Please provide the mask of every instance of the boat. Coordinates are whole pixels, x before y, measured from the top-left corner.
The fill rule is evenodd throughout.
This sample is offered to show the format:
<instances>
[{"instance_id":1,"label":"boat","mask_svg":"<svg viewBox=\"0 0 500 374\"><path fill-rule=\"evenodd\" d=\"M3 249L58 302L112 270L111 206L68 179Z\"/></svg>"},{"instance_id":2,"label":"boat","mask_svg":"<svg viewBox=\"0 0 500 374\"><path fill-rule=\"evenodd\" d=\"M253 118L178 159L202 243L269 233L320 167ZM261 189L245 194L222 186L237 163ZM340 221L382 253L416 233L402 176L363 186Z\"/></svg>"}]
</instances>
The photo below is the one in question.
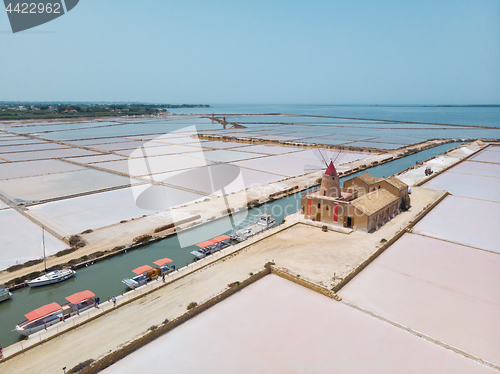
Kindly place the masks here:
<instances>
[{"instance_id":1,"label":"boat","mask_svg":"<svg viewBox=\"0 0 500 374\"><path fill-rule=\"evenodd\" d=\"M154 262L153 263L159 266L160 271L161 269L160 275L167 274L174 271L175 269L175 265L167 265L173 262L171 259L167 258L162 258L164 259L160 259Z\"/></svg>"},{"instance_id":2,"label":"boat","mask_svg":"<svg viewBox=\"0 0 500 374\"><path fill-rule=\"evenodd\" d=\"M75 271L69 268L63 268L65 269L56 270L48 272L41 276L28 282L29 287L35 287L48 285L61 282L70 278L74 276L76 273Z\"/></svg>"},{"instance_id":3,"label":"boat","mask_svg":"<svg viewBox=\"0 0 500 374\"><path fill-rule=\"evenodd\" d=\"M51 271L47 272L46 261L45 245L44 234L44 230L42 227L42 236L44 264L45 274L37 278L27 282L30 287L35 287L48 285L58 283L68 279L74 276L76 272L70 268L65 268Z\"/></svg>"},{"instance_id":4,"label":"boat","mask_svg":"<svg viewBox=\"0 0 500 374\"><path fill-rule=\"evenodd\" d=\"M243 228L235 230L231 235L231 239L240 242L244 241L253 236L276 226L276 221L268 213L262 213L258 220L250 223L246 222L242 223Z\"/></svg>"},{"instance_id":5,"label":"boat","mask_svg":"<svg viewBox=\"0 0 500 374\"><path fill-rule=\"evenodd\" d=\"M223 249L230 246L230 237L226 235L222 235L212 239L196 244L200 249L190 252L199 259L201 259L205 257Z\"/></svg>"},{"instance_id":6,"label":"boat","mask_svg":"<svg viewBox=\"0 0 500 374\"><path fill-rule=\"evenodd\" d=\"M62 306L55 302L42 306L27 314L25 314L26 320L17 325L15 330L21 334L27 336L58 323L62 322L71 317L91 308L95 307L94 293L88 290L85 290L66 297L67 303L63 304Z\"/></svg>"},{"instance_id":7,"label":"boat","mask_svg":"<svg viewBox=\"0 0 500 374\"><path fill-rule=\"evenodd\" d=\"M12 293L7 289L6 289L2 286L0 286L0 302L7 300L12 296Z\"/></svg>"},{"instance_id":8,"label":"boat","mask_svg":"<svg viewBox=\"0 0 500 374\"><path fill-rule=\"evenodd\" d=\"M156 279L164 274L167 274L175 270L175 265L167 265L173 262L170 258L164 258L153 262L160 267L154 268L148 265L144 265L131 271L137 275L136 277L123 279L122 281L129 289L134 289L143 285L152 280Z\"/></svg>"}]
</instances>

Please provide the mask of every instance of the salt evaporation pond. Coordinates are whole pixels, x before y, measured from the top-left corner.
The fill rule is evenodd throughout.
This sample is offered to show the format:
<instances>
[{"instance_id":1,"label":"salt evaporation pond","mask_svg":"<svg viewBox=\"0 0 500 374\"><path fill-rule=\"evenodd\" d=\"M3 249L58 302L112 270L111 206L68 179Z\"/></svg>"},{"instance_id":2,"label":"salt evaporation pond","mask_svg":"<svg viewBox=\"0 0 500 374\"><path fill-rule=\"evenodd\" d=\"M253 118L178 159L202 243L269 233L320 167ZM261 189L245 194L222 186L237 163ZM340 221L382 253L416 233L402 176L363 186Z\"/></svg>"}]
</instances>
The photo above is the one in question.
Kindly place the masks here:
<instances>
[{"instance_id":1,"label":"salt evaporation pond","mask_svg":"<svg viewBox=\"0 0 500 374\"><path fill-rule=\"evenodd\" d=\"M95 229L117 223L123 220L127 220L137 218L157 212L162 211L161 207L154 210L148 210L139 208L135 202L133 189L141 189L140 185L126 188L76 197L74 198L55 201L30 207L27 213L31 216L42 222L64 236L80 233L88 229ZM163 189L168 197L173 201L195 201L206 197L177 189L166 187L158 187Z\"/></svg>"},{"instance_id":2,"label":"salt evaporation pond","mask_svg":"<svg viewBox=\"0 0 500 374\"><path fill-rule=\"evenodd\" d=\"M180 248L177 237L171 237L164 240L78 270L76 277L68 281L46 288L31 289L25 288L14 292L11 300L0 303L0 315L2 319L0 326L0 342L4 347L18 341L19 335L12 332L12 328L23 319L22 315L52 301L63 303L65 297L81 290L90 289L103 300L126 289L120 281L131 274L130 270L144 264L150 264L160 258L168 257L174 260L174 265L181 267L194 260L194 256L190 253L195 247ZM117 223L124 218L124 214L138 217L145 213L136 210L132 195L117 197L108 197L111 192L94 194L92 202L82 198L69 199L51 203L56 206L45 212L46 203L29 209L41 209L40 216L48 215L49 222L52 216L62 225L76 219L71 215L80 216L81 211L91 216L67 231L77 233L89 228L96 219L96 226ZM370 173L376 177L388 176L397 173L410 166L456 146L456 143L439 146L369 169ZM266 211L272 214L277 223L281 222L285 215L300 210L300 192L264 205L257 209L250 209L249 214L257 216ZM220 221L213 221L191 230L198 236L209 238L225 233L220 227ZM30 243L20 242L21 249L28 248ZM116 208L110 208L109 199L116 204ZM39 226L29 229L37 234ZM116 215L112 214L115 209L119 211ZM103 216L107 220L98 222ZM11 247L15 254L16 247ZM125 192L126 189L117 191Z\"/></svg>"},{"instance_id":3,"label":"salt evaporation pond","mask_svg":"<svg viewBox=\"0 0 500 374\"><path fill-rule=\"evenodd\" d=\"M42 237L42 229L37 225L12 208L0 210L0 236L2 239L2 249L0 252L0 270L3 270L13 265L26 262L43 256ZM45 232L46 250L47 255L53 255L62 250L69 248L64 242L60 241L49 233Z\"/></svg>"},{"instance_id":4,"label":"salt evaporation pond","mask_svg":"<svg viewBox=\"0 0 500 374\"><path fill-rule=\"evenodd\" d=\"M435 367L441 368L450 363L474 372L495 373L494 369L479 366L467 358L355 309L275 275L268 275L151 342L103 370L102 374L120 374L124 372L139 372L153 362L160 367L182 368L183 372L201 373L208 371L221 373L250 373L321 372L344 372L360 373L379 372L390 373L404 371L424 373L435 373ZM219 356L224 351L224 360ZM192 358L196 351L196 359Z\"/></svg>"},{"instance_id":5,"label":"salt evaporation pond","mask_svg":"<svg viewBox=\"0 0 500 374\"><path fill-rule=\"evenodd\" d=\"M500 310L500 255L415 234L406 234L390 247L338 292L342 298L356 305L476 356L492 362L498 362L500 358L500 326L499 322Z\"/></svg>"},{"instance_id":6,"label":"salt evaporation pond","mask_svg":"<svg viewBox=\"0 0 500 374\"><path fill-rule=\"evenodd\" d=\"M32 161L8 163L0 165L0 180L16 178L19 178L57 173L80 170L84 170L84 167L65 162L58 160L36 160Z\"/></svg>"},{"instance_id":7,"label":"salt evaporation pond","mask_svg":"<svg viewBox=\"0 0 500 374\"><path fill-rule=\"evenodd\" d=\"M85 156L94 155L98 154L98 153L78 148L64 148L66 149L61 149L40 151L24 152L4 154L2 157L7 159L10 161L21 161L32 160L49 159L65 157Z\"/></svg>"},{"instance_id":8,"label":"salt evaporation pond","mask_svg":"<svg viewBox=\"0 0 500 374\"><path fill-rule=\"evenodd\" d=\"M124 177L97 170L90 170L84 170L23 178L4 180L0 180L0 192L10 199L16 202L29 202L59 198L79 194L123 186L130 186L131 184L144 183L140 181Z\"/></svg>"},{"instance_id":9,"label":"salt evaporation pond","mask_svg":"<svg viewBox=\"0 0 500 374\"><path fill-rule=\"evenodd\" d=\"M461 197L457 196L448 196L421 221L414 227L413 232L432 237L500 253L500 243L498 239L498 233L494 230L490 224L494 225L500 222L500 203ZM488 224L474 225L473 234L470 233L471 222L484 222Z\"/></svg>"}]
</instances>

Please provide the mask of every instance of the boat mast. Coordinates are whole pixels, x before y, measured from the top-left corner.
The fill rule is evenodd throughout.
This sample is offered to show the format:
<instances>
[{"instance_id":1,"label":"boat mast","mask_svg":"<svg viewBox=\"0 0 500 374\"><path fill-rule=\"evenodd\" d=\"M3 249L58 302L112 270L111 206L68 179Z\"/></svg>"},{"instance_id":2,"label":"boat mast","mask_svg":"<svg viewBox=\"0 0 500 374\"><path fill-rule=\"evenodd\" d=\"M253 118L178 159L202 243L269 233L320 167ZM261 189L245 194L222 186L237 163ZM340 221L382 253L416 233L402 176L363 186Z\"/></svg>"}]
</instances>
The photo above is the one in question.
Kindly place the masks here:
<instances>
[{"instance_id":1,"label":"boat mast","mask_svg":"<svg viewBox=\"0 0 500 374\"><path fill-rule=\"evenodd\" d=\"M44 260L44 264L45 274L47 270L46 267L46 258L45 249L44 232L44 227L42 227L42 236L43 252Z\"/></svg>"}]
</instances>

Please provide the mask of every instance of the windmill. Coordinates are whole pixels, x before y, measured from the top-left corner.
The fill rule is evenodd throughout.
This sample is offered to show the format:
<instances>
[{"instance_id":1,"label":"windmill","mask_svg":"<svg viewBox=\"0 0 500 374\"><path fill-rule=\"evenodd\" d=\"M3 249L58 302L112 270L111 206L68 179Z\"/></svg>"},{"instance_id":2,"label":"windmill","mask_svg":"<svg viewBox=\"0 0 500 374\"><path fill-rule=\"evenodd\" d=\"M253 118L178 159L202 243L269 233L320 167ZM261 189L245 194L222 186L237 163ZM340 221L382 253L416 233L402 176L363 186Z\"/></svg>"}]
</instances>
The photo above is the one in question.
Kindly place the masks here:
<instances>
[{"instance_id":1,"label":"windmill","mask_svg":"<svg viewBox=\"0 0 500 374\"><path fill-rule=\"evenodd\" d=\"M314 154L323 165L322 166L314 165L306 165L305 168L306 173L308 173L325 169L325 172L322 178L321 185L319 192L319 196L326 196L336 198L341 197L341 193L340 180L335 167L334 164L339 162L345 156L346 152L341 151L335 152L330 152L324 149L318 148L313 151Z\"/></svg>"},{"instance_id":2,"label":"windmill","mask_svg":"<svg viewBox=\"0 0 500 374\"><path fill-rule=\"evenodd\" d=\"M321 165L318 164L314 165L305 165L303 170L307 173L318 171L324 169L329 171L330 164L334 165L338 165L342 159L346 154L346 152L341 150L339 151L329 151L323 148L317 148L313 150L314 154L319 161ZM333 168L336 174L335 166Z\"/></svg>"}]
</instances>

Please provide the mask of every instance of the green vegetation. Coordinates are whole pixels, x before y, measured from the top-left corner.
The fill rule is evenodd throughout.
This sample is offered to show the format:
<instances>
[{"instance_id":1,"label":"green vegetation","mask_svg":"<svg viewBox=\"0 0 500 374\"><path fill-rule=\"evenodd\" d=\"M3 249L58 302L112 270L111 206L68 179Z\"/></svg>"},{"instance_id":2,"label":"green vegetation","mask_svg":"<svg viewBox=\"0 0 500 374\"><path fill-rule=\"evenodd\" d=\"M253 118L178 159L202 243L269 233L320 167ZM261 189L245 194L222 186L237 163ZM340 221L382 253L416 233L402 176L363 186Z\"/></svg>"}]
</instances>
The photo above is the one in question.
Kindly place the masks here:
<instances>
[{"instance_id":1,"label":"green vegetation","mask_svg":"<svg viewBox=\"0 0 500 374\"><path fill-rule=\"evenodd\" d=\"M78 235L74 235L69 238L69 244L71 247L80 248L85 246L86 244L84 240Z\"/></svg>"},{"instance_id":2,"label":"green vegetation","mask_svg":"<svg viewBox=\"0 0 500 374\"><path fill-rule=\"evenodd\" d=\"M407 198L403 198L400 205L400 209L403 211L407 211L409 209L410 205L409 199Z\"/></svg>"},{"instance_id":3,"label":"green vegetation","mask_svg":"<svg viewBox=\"0 0 500 374\"><path fill-rule=\"evenodd\" d=\"M153 236L145 234L147 235L144 235L134 238L133 241L135 244L145 243L149 242L152 238L152 237Z\"/></svg>"},{"instance_id":4,"label":"green vegetation","mask_svg":"<svg viewBox=\"0 0 500 374\"><path fill-rule=\"evenodd\" d=\"M90 360L87 360L78 364L72 368L66 373L70 374L75 374L80 372L91 365L94 361L93 359L88 359Z\"/></svg>"},{"instance_id":5,"label":"green vegetation","mask_svg":"<svg viewBox=\"0 0 500 374\"><path fill-rule=\"evenodd\" d=\"M163 226L158 227L153 231L156 233L169 229L174 227L174 223L170 223L172 224L168 224Z\"/></svg>"},{"instance_id":6,"label":"green vegetation","mask_svg":"<svg viewBox=\"0 0 500 374\"><path fill-rule=\"evenodd\" d=\"M60 251L56 253L56 257L61 257L71 253L79 249L77 248L79 247L71 247L71 248L64 250Z\"/></svg>"},{"instance_id":7,"label":"green vegetation","mask_svg":"<svg viewBox=\"0 0 500 374\"><path fill-rule=\"evenodd\" d=\"M208 105L196 105L184 104L180 105L162 104L139 104L135 103L125 104L106 104L84 103L61 103L13 102L0 102L0 119L6 119L10 120L21 119L40 119L63 118L116 116L135 115L139 116L157 114L172 109L211 107Z\"/></svg>"},{"instance_id":8,"label":"green vegetation","mask_svg":"<svg viewBox=\"0 0 500 374\"><path fill-rule=\"evenodd\" d=\"M40 259L35 259L37 260L30 260L23 264L20 264L14 265L6 269L9 272L13 272L19 270L23 268L28 267L41 263L44 260Z\"/></svg>"},{"instance_id":9,"label":"green vegetation","mask_svg":"<svg viewBox=\"0 0 500 374\"><path fill-rule=\"evenodd\" d=\"M198 305L196 302L192 302L188 304L187 309L188 310L190 310L194 308Z\"/></svg>"}]
</instances>

